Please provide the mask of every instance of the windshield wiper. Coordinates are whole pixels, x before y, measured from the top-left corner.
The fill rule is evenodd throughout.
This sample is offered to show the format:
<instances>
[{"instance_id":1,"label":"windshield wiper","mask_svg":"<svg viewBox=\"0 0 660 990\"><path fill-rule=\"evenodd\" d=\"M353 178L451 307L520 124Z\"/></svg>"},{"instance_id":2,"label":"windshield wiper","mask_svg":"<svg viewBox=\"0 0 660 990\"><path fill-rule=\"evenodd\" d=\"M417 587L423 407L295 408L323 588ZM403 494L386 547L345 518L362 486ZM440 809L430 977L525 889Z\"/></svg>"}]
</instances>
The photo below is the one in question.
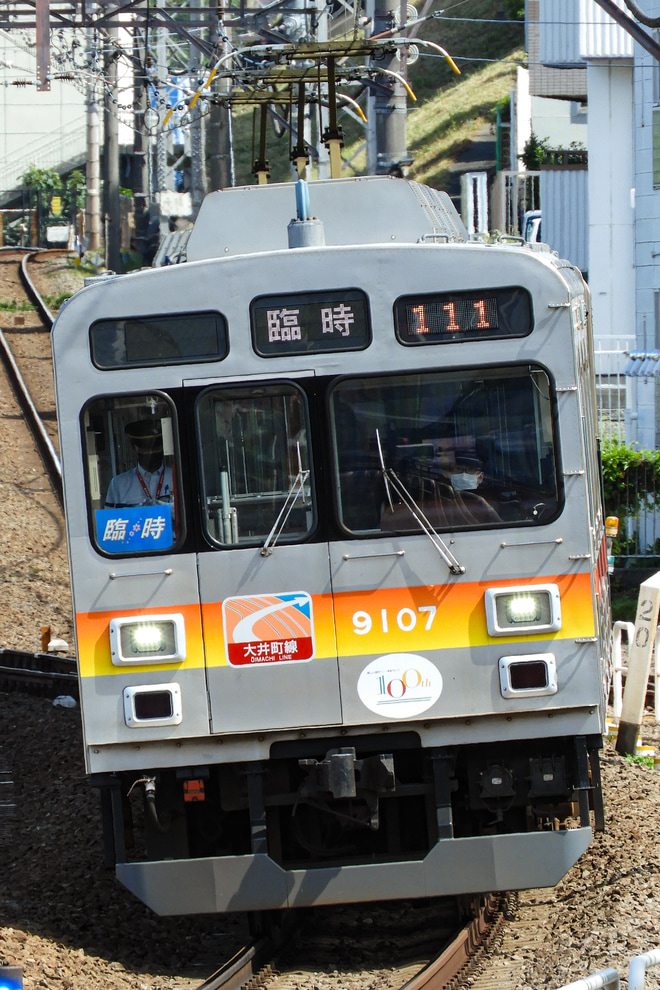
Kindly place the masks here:
<instances>
[{"instance_id":1,"label":"windshield wiper","mask_svg":"<svg viewBox=\"0 0 660 990\"><path fill-rule=\"evenodd\" d=\"M379 433L376 429L376 437L383 478L390 509L394 511L390 487L394 490L413 517L422 531L426 535L449 568L450 573L457 575L466 573L466 569L456 558L439 535L421 508L392 468L388 468L385 464Z\"/></svg>"},{"instance_id":2,"label":"windshield wiper","mask_svg":"<svg viewBox=\"0 0 660 990\"><path fill-rule=\"evenodd\" d=\"M299 497L304 498L304 486L310 474L310 469L303 470L300 449L300 443L297 444L298 471L287 493L285 500L272 528L263 545L260 552L263 557L271 555L274 547L288 519L295 504Z\"/></svg>"}]
</instances>

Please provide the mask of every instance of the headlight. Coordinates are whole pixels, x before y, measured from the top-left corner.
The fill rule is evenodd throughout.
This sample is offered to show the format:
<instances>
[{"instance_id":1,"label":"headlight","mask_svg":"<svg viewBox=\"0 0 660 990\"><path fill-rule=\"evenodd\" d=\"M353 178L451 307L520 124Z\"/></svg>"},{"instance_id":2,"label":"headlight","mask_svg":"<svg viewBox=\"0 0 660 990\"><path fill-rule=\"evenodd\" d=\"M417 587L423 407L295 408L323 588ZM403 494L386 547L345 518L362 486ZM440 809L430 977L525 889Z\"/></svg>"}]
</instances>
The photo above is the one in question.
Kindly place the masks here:
<instances>
[{"instance_id":1,"label":"headlight","mask_svg":"<svg viewBox=\"0 0 660 990\"><path fill-rule=\"evenodd\" d=\"M183 616L179 614L174 615L150 615L135 617L113 618L110 623L110 641L112 662L116 665L160 663L182 663L186 658L185 629Z\"/></svg>"},{"instance_id":2,"label":"headlight","mask_svg":"<svg viewBox=\"0 0 660 990\"><path fill-rule=\"evenodd\" d=\"M485 607L488 632L492 636L498 636L514 634L526 634L558 631L561 627L561 611L559 590L556 584L489 589L485 592Z\"/></svg>"}]
</instances>

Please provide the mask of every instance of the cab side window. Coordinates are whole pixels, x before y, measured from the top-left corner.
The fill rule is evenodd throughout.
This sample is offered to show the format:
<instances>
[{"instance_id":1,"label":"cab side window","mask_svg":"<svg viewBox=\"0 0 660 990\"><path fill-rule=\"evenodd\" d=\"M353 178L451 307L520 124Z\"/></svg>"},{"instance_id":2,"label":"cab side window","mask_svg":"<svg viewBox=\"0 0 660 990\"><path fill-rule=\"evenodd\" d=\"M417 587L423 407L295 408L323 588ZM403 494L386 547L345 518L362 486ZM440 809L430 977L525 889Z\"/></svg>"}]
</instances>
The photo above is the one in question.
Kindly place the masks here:
<instances>
[{"instance_id":1,"label":"cab side window","mask_svg":"<svg viewBox=\"0 0 660 990\"><path fill-rule=\"evenodd\" d=\"M111 554L147 553L170 550L182 536L182 514L175 440L175 412L168 399L162 394L147 394L95 398L83 410L82 423L88 507L93 539L98 549Z\"/></svg>"}]
</instances>

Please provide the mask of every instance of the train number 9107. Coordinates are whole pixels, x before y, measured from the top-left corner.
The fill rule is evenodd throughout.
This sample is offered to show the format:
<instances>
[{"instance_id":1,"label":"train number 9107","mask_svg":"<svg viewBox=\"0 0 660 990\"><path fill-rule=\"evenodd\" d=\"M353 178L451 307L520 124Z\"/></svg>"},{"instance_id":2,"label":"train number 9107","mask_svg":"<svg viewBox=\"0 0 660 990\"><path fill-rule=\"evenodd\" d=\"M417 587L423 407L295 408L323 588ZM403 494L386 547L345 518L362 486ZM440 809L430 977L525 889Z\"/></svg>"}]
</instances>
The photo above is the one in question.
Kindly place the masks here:
<instances>
[{"instance_id":1,"label":"train number 9107","mask_svg":"<svg viewBox=\"0 0 660 990\"><path fill-rule=\"evenodd\" d=\"M418 606L416 611L408 607L400 608L392 618L397 628L404 632L412 632L417 626L418 620L424 623L424 631L430 631L437 611L437 605L426 605ZM353 630L356 635L365 635L372 631L375 622L380 622L380 632L389 633L391 616L388 608L383 608L375 620L369 612L361 610L355 612L352 617Z\"/></svg>"}]
</instances>

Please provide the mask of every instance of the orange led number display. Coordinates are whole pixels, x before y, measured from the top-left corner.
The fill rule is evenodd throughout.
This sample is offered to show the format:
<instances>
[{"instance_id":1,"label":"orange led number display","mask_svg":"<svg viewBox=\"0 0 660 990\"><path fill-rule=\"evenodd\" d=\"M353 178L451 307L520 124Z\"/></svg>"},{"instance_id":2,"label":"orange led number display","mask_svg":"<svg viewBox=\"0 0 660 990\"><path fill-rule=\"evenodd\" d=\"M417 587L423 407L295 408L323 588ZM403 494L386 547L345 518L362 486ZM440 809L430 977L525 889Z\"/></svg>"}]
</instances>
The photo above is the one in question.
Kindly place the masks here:
<instances>
[{"instance_id":1,"label":"orange led number display","mask_svg":"<svg viewBox=\"0 0 660 990\"><path fill-rule=\"evenodd\" d=\"M395 324L397 336L402 343L441 343L527 335L533 328L531 300L528 292L521 288L497 288L479 292L458 292L399 298L394 305Z\"/></svg>"}]
</instances>

